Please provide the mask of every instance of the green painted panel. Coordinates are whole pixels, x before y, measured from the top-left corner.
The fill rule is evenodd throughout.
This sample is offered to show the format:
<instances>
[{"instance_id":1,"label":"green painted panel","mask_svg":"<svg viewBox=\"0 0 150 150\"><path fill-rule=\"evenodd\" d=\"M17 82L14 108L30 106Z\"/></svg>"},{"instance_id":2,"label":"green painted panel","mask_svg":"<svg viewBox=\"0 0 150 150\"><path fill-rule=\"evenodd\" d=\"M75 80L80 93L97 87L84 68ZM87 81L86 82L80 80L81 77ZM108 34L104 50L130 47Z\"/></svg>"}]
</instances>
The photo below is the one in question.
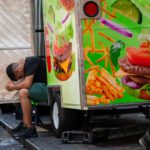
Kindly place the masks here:
<instances>
[{"instance_id":1,"label":"green painted panel","mask_svg":"<svg viewBox=\"0 0 150 150\"><path fill-rule=\"evenodd\" d=\"M103 0L100 5L101 5L101 19L82 19L83 44L84 54L84 65L85 73L86 87L87 105L94 105L100 106L114 104L126 104L135 103L150 102L150 36L150 0Z\"/></svg>"}]
</instances>

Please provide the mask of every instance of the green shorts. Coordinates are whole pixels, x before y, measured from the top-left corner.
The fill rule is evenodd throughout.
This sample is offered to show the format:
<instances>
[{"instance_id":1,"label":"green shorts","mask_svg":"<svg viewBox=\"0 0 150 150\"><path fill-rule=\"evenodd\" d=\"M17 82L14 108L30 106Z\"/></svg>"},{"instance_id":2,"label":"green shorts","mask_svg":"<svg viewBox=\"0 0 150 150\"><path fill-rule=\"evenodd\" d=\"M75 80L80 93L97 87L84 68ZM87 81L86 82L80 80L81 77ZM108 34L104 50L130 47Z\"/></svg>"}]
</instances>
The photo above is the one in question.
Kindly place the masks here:
<instances>
[{"instance_id":1,"label":"green shorts","mask_svg":"<svg viewBox=\"0 0 150 150\"><path fill-rule=\"evenodd\" d=\"M46 84L42 83L34 83L31 87L28 92L29 92L29 96L33 102L37 103L40 102L44 101L47 102L48 100L48 93Z\"/></svg>"}]
</instances>

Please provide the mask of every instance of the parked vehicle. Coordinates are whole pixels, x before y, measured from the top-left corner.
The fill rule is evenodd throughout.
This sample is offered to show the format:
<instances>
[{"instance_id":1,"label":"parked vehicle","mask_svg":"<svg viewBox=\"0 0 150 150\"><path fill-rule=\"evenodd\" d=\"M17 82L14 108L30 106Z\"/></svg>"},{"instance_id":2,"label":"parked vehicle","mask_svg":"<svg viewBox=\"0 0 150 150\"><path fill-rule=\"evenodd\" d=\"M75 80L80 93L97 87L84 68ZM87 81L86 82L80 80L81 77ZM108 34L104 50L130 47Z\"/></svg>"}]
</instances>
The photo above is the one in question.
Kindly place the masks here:
<instances>
[{"instance_id":1,"label":"parked vehicle","mask_svg":"<svg viewBox=\"0 0 150 150\"><path fill-rule=\"evenodd\" d=\"M1 66L1 85L4 89L5 82L7 78L3 76L7 64L24 57L31 55L36 55L41 57L45 57L47 64L48 90L49 97L47 105L50 105L51 122L53 130L56 136L59 137L63 131L68 130L76 129L81 121L83 114L89 115L98 113L103 115L102 110L113 110L108 112L119 113L119 110L124 110L124 112L137 112L138 109L148 115L149 114L150 96L150 24L150 4L149 0L61 0L34 0L30 3L25 0L22 3L17 1L10 5L3 0L0 2L3 7L2 12L3 19L0 28L2 33L0 47L2 59ZM0 90L0 103L14 103L19 101L15 93L9 97L4 97L8 95L8 91ZM19 9L23 14L28 12L25 19L21 16L18 20L15 15L19 17L20 13L16 13ZM32 45L31 31L33 35L34 48ZM20 9L22 5L28 9ZM32 13L33 23L30 19ZM44 26L43 28L42 17L44 20ZM21 24L26 19L27 23ZM6 7L11 6L10 10ZM44 41L45 43L45 52L44 49Z\"/></svg>"},{"instance_id":2,"label":"parked vehicle","mask_svg":"<svg viewBox=\"0 0 150 150\"><path fill-rule=\"evenodd\" d=\"M147 0L144 1L140 0L69 0L43 0L44 29L45 37L45 44L47 68L49 103L51 106L51 118L53 130L56 136L60 136L62 131L71 129L75 127L79 121L80 115L81 112L112 109L142 107L150 105L150 24L150 2Z\"/></svg>"}]
</instances>

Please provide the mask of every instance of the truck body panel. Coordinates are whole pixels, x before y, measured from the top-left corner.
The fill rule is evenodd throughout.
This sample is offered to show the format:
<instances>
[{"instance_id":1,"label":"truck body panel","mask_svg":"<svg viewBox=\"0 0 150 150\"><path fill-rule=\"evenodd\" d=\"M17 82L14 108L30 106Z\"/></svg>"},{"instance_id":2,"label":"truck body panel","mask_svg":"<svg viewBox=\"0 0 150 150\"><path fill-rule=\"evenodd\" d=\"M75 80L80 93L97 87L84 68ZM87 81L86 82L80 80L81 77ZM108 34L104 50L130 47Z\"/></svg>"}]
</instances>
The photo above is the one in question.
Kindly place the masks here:
<instances>
[{"instance_id":1,"label":"truck body panel","mask_svg":"<svg viewBox=\"0 0 150 150\"><path fill-rule=\"evenodd\" d=\"M123 67L121 67L119 61L124 58L128 61L133 68L142 68L146 66L149 71L149 66L146 65L150 63L149 49L150 50L149 44L150 38L150 24L149 26L150 18L149 16L150 12L150 3L148 0L144 1L138 0L101 0L103 1L95 0L91 1L85 0L70 0L68 4L66 1L60 0L56 1L44 0L43 11L44 9L44 21L46 54L48 78L48 87L53 88L53 86L59 86L61 91L62 107L76 109L98 109L110 107L125 106L136 106L145 104L149 104L150 89L149 78L148 74L141 74L122 71ZM136 59L138 52L144 53L144 58L149 63L142 65L138 66L139 61ZM87 14L92 5L93 8L99 9L98 13L94 16L90 17ZM145 83L135 83L139 77L146 78ZM133 60L129 60L129 56L132 57L133 51L137 51ZM143 91L147 96L143 98ZM69 72L72 68L73 65L73 71L69 74ZM86 4L90 3L89 8Z\"/></svg>"}]
</instances>

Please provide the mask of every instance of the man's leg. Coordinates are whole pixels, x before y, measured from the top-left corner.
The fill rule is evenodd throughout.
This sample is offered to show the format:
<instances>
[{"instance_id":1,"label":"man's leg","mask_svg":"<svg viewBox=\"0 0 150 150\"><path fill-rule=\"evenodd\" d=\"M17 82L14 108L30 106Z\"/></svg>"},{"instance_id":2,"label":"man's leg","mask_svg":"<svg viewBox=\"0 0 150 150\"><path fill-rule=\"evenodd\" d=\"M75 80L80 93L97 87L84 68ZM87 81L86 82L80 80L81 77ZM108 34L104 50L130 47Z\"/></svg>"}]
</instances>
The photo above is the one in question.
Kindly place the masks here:
<instances>
[{"instance_id":1,"label":"man's leg","mask_svg":"<svg viewBox=\"0 0 150 150\"><path fill-rule=\"evenodd\" d=\"M33 126L32 125L32 108L29 96L28 91L27 89L21 89L19 92L19 96L22 109L23 115L23 126L21 130L16 134L14 136L15 138L19 140L19 139L21 140L22 139L34 137L37 137L37 132L35 127Z\"/></svg>"},{"instance_id":2,"label":"man's leg","mask_svg":"<svg viewBox=\"0 0 150 150\"><path fill-rule=\"evenodd\" d=\"M32 127L32 109L31 102L29 97L28 90L26 89L21 89L19 92L19 96L22 109L23 113L23 123L28 127Z\"/></svg>"}]
</instances>

